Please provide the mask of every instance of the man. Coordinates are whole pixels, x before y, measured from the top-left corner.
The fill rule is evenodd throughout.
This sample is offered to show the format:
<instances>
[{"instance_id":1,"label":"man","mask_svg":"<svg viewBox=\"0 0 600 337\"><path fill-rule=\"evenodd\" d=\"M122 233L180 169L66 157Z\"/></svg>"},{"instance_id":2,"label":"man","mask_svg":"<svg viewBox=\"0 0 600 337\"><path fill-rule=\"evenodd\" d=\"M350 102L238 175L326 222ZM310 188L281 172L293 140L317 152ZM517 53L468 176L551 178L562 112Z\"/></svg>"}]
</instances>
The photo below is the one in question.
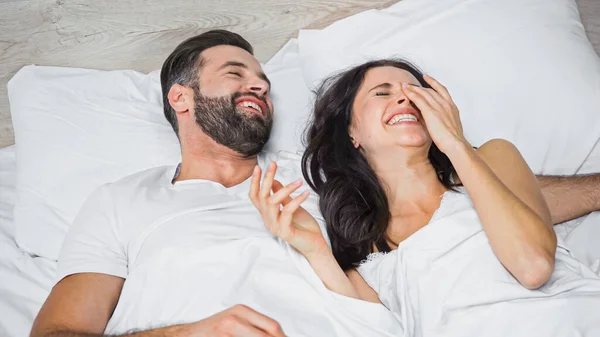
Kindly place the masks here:
<instances>
[{"instance_id":1,"label":"man","mask_svg":"<svg viewBox=\"0 0 600 337\"><path fill-rule=\"evenodd\" d=\"M92 194L78 215L66 240L59 261L57 282L33 325L31 336L99 336L110 333L126 336L283 336L284 332L292 336L401 336L402 325L381 305L345 298L327 290L304 259L265 229L260 216L248 197L249 179L256 164L265 169L269 161L261 151L269 136L274 109L269 98L270 83L252 54L252 47L239 35L217 29L189 39L177 47L164 63L161 76L165 114L180 139L182 155L181 166L151 169L102 187ZM555 222L567 220L600 208L598 195L600 176L575 178L544 177L540 180ZM278 179L285 183L301 177L299 171L282 169L278 169ZM307 201L304 207L320 219L314 198Z\"/></svg>"}]
</instances>

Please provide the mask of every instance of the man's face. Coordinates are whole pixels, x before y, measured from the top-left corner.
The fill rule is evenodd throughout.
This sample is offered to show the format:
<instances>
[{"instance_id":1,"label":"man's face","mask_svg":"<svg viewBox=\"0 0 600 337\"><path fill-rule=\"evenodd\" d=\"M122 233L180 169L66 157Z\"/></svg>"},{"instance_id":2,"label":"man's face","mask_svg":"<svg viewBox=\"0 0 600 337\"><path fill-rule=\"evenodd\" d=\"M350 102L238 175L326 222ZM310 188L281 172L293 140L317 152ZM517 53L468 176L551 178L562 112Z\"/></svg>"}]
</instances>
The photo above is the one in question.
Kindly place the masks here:
<instances>
[{"instance_id":1,"label":"man's face","mask_svg":"<svg viewBox=\"0 0 600 337\"><path fill-rule=\"evenodd\" d=\"M217 142L245 156L252 156L259 153L268 139L272 125L273 113L273 106L269 96L270 84L262 70L258 61L249 53L241 48L230 46L217 46L205 50L201 55L204 62L199 74L199 86L194 89L194 115L196 122L204 132Z\"/></svg>"}]
</instances>

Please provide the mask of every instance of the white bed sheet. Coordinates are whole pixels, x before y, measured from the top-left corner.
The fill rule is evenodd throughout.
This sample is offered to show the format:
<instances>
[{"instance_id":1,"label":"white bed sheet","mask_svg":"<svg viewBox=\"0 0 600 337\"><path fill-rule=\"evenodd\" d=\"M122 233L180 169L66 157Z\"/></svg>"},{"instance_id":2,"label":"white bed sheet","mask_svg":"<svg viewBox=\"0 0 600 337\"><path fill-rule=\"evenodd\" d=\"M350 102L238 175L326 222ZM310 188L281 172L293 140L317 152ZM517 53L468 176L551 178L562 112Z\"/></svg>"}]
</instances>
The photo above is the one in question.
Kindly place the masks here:
<instances>
[{"instance_id":1,"label":"white bed sheet","mask_svg":"<svg viewBox=\"0 0 600 337\"><path fill-rule=\"evenodd\" d=\"M7 337L28 336L35 316L49 292L52 285L52 279L55 272L56 262L44 258L32 257L21 251L17 246L14 239L14 227L12 219L12 211L16 202L15 182L16 174L14 146L0 149L0 336Z\"/></svg>"}]
</instances>

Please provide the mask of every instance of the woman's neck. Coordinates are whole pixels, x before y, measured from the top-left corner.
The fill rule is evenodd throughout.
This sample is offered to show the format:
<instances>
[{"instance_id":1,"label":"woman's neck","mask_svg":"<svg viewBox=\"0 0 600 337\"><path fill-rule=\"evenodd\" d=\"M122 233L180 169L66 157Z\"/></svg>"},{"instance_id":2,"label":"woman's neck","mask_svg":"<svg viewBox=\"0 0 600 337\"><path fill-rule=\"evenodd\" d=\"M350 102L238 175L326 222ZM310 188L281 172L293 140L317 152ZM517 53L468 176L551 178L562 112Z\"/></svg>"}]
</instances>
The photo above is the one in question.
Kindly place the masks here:
<instances>
[{"instance_id":1,"label":"woman's neck","mask_svg":"<svg viewBox=\"0 0 600 337\"><path fill-rule=\"evenodd\" d=\"M446 187L439 181L435 169L429 160L427 154L421 154L416 151L394 151L394 155L377 156L383 160L372 164L375 172L385 186L391 216L387 232L388 243L394 250L399 243L427 224L433 214L440 204L441 200L440 196L446 191Z\"/></svg>"},{"instance_id":2,"label":"woman's neck","mask_svg":"<svg viewBox=\"0 0 600 337\"><path fill-rule=\"evenodd\" d=\"M436 198L442 195L447 189L439 180L435 169L429 160L427 154L420 153L410 150L395 151L394 155L379 156L381 160L372 162L375 173L384 184L388 199L389 206L392 217L396 215L410 215L416 213L428 213L432 207L432 201L436 201Z\"/></svg>"}]
</instances>

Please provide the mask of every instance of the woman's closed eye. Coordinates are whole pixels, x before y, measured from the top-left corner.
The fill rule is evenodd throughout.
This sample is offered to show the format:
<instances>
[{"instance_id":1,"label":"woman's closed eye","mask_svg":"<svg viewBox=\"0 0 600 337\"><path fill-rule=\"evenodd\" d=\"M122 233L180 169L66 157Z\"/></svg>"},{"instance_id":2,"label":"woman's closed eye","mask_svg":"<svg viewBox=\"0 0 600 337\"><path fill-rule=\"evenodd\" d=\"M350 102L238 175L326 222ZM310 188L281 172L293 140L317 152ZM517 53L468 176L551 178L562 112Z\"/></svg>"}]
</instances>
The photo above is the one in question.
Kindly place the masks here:
<instances>
[{"instance_id":1,"label":"woman's closed eye","mask_svg":"<svg viewBox=\"0 0 600 337\"><path fill-rule=\"evenodd\" d=\"M383 92L379 91L381 92L377 92L376 91L375 96L387 96L390 94L387 92Z\"/></svg>"},{"instance_id":2,"label":"woman's closed eye","mask_svg":"<svg viewBox=\"0 0 600 337\"><path fill-rule=\"evenodd\" d=\"M234 72L232 71L227 73L238 77L242 77L242 75L238 72Z\"/></svg>"}]
</instances>

